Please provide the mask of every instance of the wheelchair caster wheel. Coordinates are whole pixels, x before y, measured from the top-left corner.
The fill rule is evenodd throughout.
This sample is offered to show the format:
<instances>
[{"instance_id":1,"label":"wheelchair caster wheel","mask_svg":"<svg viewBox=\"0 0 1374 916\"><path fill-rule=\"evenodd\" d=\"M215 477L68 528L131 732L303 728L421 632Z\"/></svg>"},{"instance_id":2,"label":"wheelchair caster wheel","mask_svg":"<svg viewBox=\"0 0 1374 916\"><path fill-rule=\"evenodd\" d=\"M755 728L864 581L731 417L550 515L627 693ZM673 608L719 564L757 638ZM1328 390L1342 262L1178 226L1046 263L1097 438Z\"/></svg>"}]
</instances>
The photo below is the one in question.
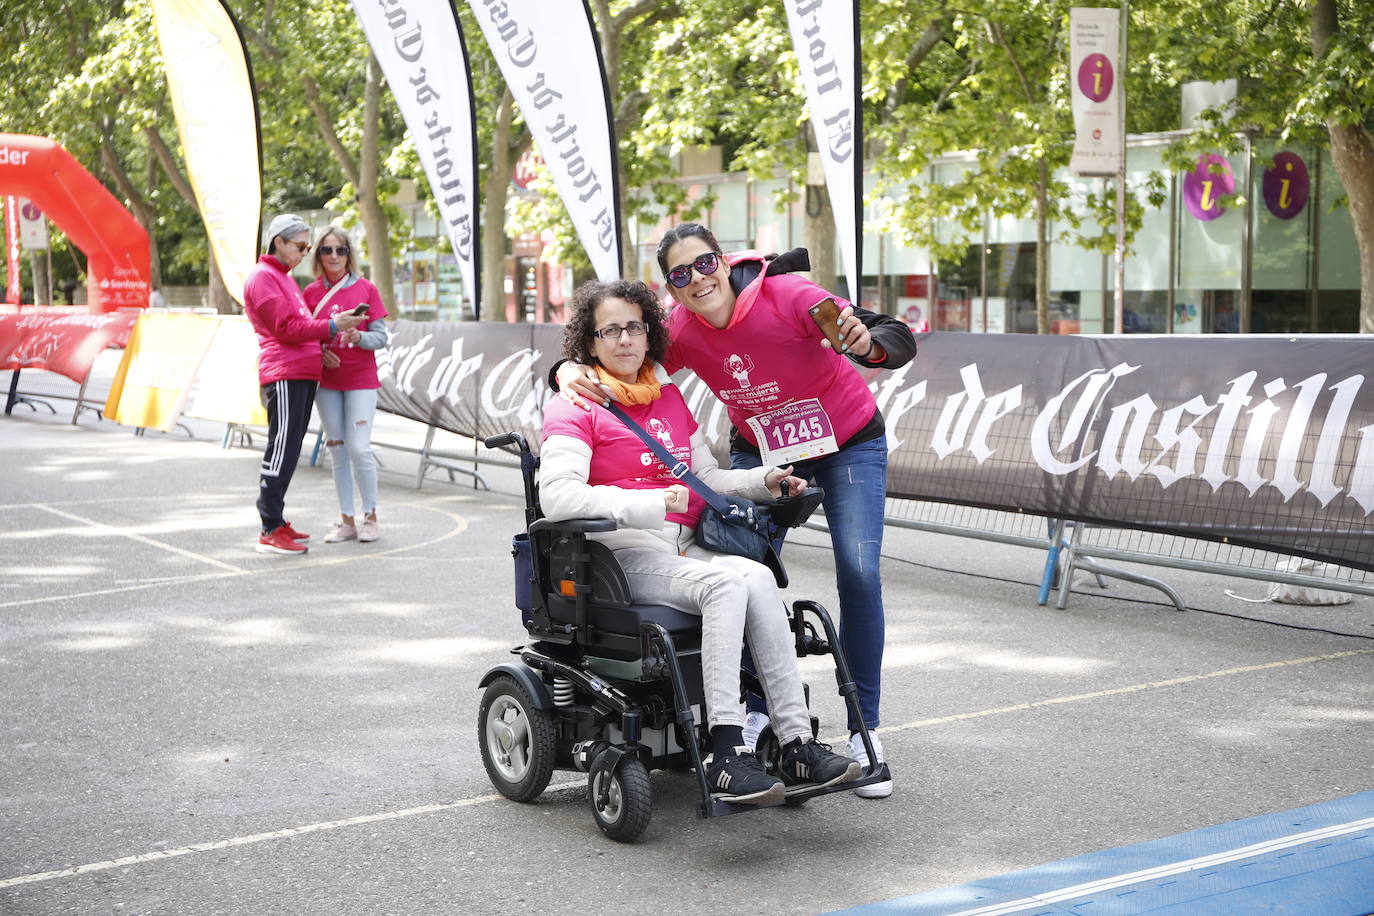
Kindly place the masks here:
<instances>
[{"instance_id":1,"label":"wheelchair caster wheel","mask_svg":"<svg viewBox=\"0 0 1374 916\"><path fill-rule=\"evenodd\" d=\"M606 764L607 754L600 754L589 771L588 796L594 819L602 832L612 839L622 842L633 842L647 826L651 816L652 798L647 769L636 757L623 756L612 771Z\"/></svg>"},{"instance_id":2,"label":"wheelchair caster wheel","mask_svg":"<svg viewBox=\"0 0 1374 916\"><path fill-rule=\"evenodd\" d=\"M504 675L493 679L484 693L478 713L478 738L483 763L492 784L503 795L515 801L531 801L542 793L550 781L556 756L554 720L548 712L537 708L525 688L510 677Z\"/></svg>"}]
</instances>

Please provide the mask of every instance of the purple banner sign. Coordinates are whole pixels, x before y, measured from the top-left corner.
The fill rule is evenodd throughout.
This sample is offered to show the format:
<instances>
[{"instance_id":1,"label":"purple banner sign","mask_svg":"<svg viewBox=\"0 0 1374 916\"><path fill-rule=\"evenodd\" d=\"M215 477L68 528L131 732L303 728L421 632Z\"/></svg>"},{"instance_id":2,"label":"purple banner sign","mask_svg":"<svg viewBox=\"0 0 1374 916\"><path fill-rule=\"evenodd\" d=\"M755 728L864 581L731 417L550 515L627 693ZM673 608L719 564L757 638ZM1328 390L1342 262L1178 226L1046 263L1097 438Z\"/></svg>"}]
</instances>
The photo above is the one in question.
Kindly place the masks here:
<instances>
[{"instance_id":1,"label":"purple banner sign","mask_svg":"<svg viewBox=\"0 0 1374 916\"><path fill-rule=\"evenodd\" d=\"M1111 61L1102 53L1093 53L1084 58L1079 68L1077 76L1079 88L1087 98L1095 102L1102 102L1110 95L1114 81L1114 74Z\"/></svg>"},{"instance_id":2,"label":"purple banner sign","mask_svg":"<svg viewBox=\"0 0 1374 916\"><path fill-rule=\"evenodd\" d=\"M1211 221L1221 216L1226 211L1220 202L1221 196L1235 193L1235 178L1229 163L1222 155L1209 154L1200 157L1195 168L1184 176L1183 195L1185 204L1189 212L1198 220Z\"/></svg>"},{"instance_id":3,"label":"purple banner sign","mask_svg":"<svg viewBox=\"0 0 1374 916\"><path fill-rule=\"evenodd\" d=\"M1272 166L1264 172L1262 184L1263 198L1268 209L1275 217L1285 220L1294 218L1304 210L1310 194L1310 177L1305 161L1296 153L1285 151L1274 155Z\"/></svg>"}]
</instances>

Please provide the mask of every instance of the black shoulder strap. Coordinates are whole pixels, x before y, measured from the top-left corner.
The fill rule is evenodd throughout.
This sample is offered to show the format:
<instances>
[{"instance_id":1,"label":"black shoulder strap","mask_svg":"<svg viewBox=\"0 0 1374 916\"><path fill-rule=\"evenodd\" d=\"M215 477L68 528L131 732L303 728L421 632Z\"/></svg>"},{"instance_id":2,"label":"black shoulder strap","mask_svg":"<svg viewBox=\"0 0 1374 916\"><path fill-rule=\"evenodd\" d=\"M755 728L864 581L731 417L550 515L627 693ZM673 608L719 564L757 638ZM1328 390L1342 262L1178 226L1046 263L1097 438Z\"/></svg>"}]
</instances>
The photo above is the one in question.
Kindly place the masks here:
<instances>
[{"instance_id":1,"label":"black shoulder strap","mask_svg":"<svg viewBox=\"0 0 1374 916\"><path fill-rule=\"evenodd\" d=\"M612 400L606 405L607 409L638 437L669 470L671 474L700 495L716 511L726 518L743 514L740 509L704 483L690 468L685 462L680 462L656 439L625 413L618 403Z\"/></svg>"}]
</instances>

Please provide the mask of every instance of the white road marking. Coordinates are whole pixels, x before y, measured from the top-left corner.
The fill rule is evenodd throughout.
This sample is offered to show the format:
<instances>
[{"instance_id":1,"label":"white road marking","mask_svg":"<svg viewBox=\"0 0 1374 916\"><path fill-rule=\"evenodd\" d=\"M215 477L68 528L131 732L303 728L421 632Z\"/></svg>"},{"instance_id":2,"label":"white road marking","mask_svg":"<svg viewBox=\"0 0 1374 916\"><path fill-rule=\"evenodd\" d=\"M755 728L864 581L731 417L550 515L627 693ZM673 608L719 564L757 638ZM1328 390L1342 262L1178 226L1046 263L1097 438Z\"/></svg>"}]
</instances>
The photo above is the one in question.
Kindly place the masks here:
<instances>
[{"instance_id":1,"label":"white road marking","mask_svg":"<svg viewBox=\"0 0 1374 916\"><path fill-rule=\"evenodd\" d=\"M131 531L70 513L42 503L36 503L34 508L122 537L128 538L141 543L191 559L206 563L231 572L244 572L241 568L195 552L189 551L137 534Z\"/></svg>"},{"instance_id":2,"label":"white road marking","mask_svg":"<svg viewBox=\"0 0 1374 916\"><path fill-rule=\"evenodd\" d=\"M881 734L939 725L963 720L1045 707L1180 685L1210 679L1284 667L1374 654L1374 649L1347 651L1226 669L1200 674L1119 687L1088 693L1071 695L975 712L959 714L876 728L874 734ZM840 739L830 739L831 744Z\"/></svg>"},{"instance_id":3,"label":"white road marking","mask_svg":"<svg viewBox=\"0 0 1374 916\"><path fill-rule=\"evenodd\" d=\"M0 888L70 877L96 871L229 847L291 837L363 824L468 807L500 800L504 796L491 794L451 803L431 805L331 821L149 853L0 880ZM1091 693L1074 695L879 728L876 732L895 732L1116 695L1198 682L1210 679L1282 667L1374 654L1374 650L1353 650L1343 652L1220 670L1198 675L1151 682ZM585 786L585 780L550 785L546 791L557 791ZM826 739L833 744L846 739Z\"/></svg>"},{"instance_id":4,"label":"white road marking","mask_svg":"<svg viewBox=\"0 0 1374 916\"><path fill-rule=\"evenodd\" d=\"M428 540L384 550L351 553L328 559L296 558L256 568L242 569L230 566L226 572L194 574L180 577L166 577L143 581L137 584L100 589L84 592L44 596L0 603L0 609L61 601L76 600L173 585L177 585L243 576L269 576L285 572L299 573L302 564L308 564L312 568L342 564L406 553L431 546L456 536L467 529L468 523L465 517L435 506L412 503L397 503L392 505L432 511L449 517L456 523L451 531ZM31 504L44 509L40 504Z\"/></svg>"},{"instance_id":5,"label":"white road marking","mask_svg":"<svg viewBox=\"0 0 1374 916\"><path fill-rule=\"evenodd\" d=\"M208 842L81 865L59 870L23 875L0 881L0 889L20 885L51 880L226 848L246 845L354 826L469 807L505 798L497 793L449 803L428 805L300 826L274 831ZM585 787L585 780L552 785L545 791Z\"/></svg>"}]
</instances>

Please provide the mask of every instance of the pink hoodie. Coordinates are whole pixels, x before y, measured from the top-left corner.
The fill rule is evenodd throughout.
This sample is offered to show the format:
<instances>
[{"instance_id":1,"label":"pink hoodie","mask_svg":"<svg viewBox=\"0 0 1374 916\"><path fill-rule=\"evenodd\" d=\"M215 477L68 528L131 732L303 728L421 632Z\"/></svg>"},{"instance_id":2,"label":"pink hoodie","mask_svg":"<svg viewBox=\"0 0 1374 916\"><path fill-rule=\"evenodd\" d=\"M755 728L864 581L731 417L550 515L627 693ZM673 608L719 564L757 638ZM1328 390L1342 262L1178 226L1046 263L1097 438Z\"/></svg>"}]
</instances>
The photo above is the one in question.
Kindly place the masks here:
<instances>
[{"instance_id":1,"label":"pink hoodie","mask_svg":"<svg viewBox=\"0 0 1374 916\"><path fill-rule=\"evenodd\" d=\"M319 381L322 375L322 356L321 343L331 337L329 320L311 318L300 289L283 264L274 256L264 254L249 275L244 288L245 312L258 336L260 345L259 378L261 386L280 380L298 380Z\"/></svg>"},{"instance_id":2,"label":"pink hoodie","mask_svg":"<svg viewBox=\"0 0 1374 916\"><path fill-rule=\"evenodd\" d=\"M719 330L681 305L672 306L667 322L671 343L663 363L670 373L688 367L725 403L730 420L747 440L757 445L757 432L748 419L768 415L769 428L784 432L795 419L784 409L789 405L811 405L804 418L815 416L815 406L825 413L823 428L831 430L839 446L867 425L877 411L875 397L846 357L820 346L823 335L806 310L831 294L810 281L789 272L767 277L762 264L758 275L738 296L728 327ZM726 256L731 265L764 258L753 251ZM835 301L842 309L850 303L835 295Z\"/></svg>"}]
</instances>

